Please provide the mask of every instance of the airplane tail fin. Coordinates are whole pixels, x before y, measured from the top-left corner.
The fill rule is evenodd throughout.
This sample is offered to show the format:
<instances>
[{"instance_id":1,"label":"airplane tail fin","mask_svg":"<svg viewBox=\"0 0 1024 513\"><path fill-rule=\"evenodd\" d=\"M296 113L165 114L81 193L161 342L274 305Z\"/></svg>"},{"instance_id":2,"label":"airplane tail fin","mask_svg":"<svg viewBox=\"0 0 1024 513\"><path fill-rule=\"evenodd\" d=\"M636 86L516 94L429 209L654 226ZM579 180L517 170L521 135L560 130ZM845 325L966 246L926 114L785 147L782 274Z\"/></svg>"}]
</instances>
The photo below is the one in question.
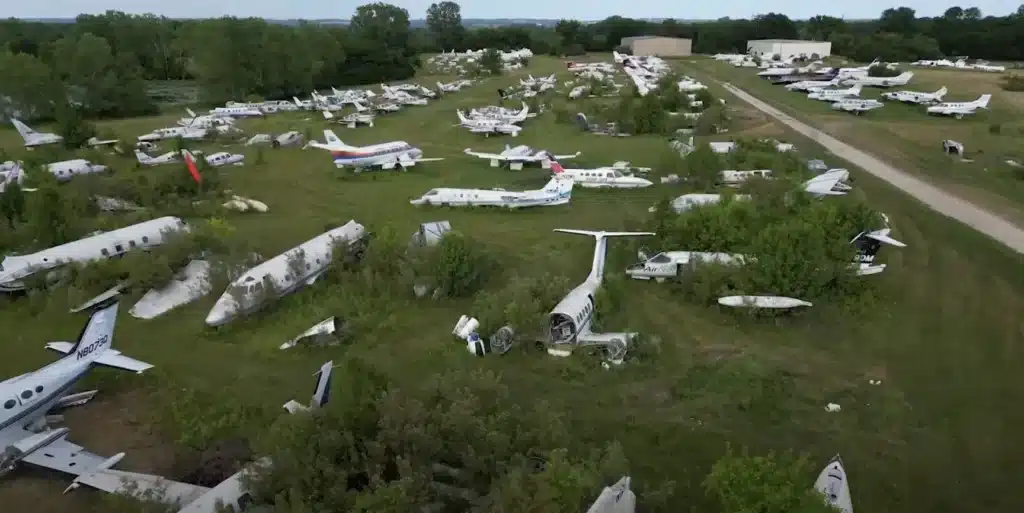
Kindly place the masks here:
<instances>
[{"instance_id":1,"label":"airplane tail fin","mask_svg":"<svg viewBox=\"0 0 1024 513\"><path fill-rule=\"evenodd\" d=\"M859 84L855 84L850 90L850 93L854 95L859 95L862 90L862 85L858 83Z\"/></svg>"},{"instance_id":2,"label":"airplane tail fin","mask_svg":"<svg viewBox=\"0 0 1024 513\"><path fill-rule=\"evenodd\" d=\"M589 126L588 121L586 117L583 113L577 113L576 117L577 123L581 128L585 131L589 130Z\"/></svg>"},{"instance_id":3,"label":"airplane tail fin","mask_svg":"<svg viewBox=\"0 0 1024 513\"><path fill-rule=\"evenodd\" d=\"M527 102L522 102L522 109L517 116L517 117L521 117L525 118L529 113L529 106L525 103Z\"/></svg>"},{"instance_id":4,"label":"airplane tail fin","mask_svg":"<svg viewBox=\"0 0 1024 513\"><path fill-rule=\"evenodd\" d=\"M325 120L329 120L334 118L334 115L331 113L326 109L325 109L321 111L323 116Z\"/></svg>"},{"instance_id":5,"label":"airplane tail fin","mask_svg":"<svg viewBox=\"0 0 1024 513\"><path fill-rule=\"evenodd\" d=\"M190 108L186 107L186 111L189 115L190 117L194 118L198 117L197 116L194 111L193 112Z\"/></svg>"},{"instance_id":6,"label":"airplane tail fin","mask_svg":"<svg viewBox=\"0 0 1024 513\"><path fill-rule=\"evenodd\" d=\"M118 351L112 349L112 340L118 312L118 303L115 299L102 306L93 313L74 345L67 342L50 342L46 348L66 354L65 358L73 358L77 361L84 360L91 363L123 369L140 373L153 367L152 365L123 355Z\"/></svg>"},{"instance_id":7,"label":"airplane tail fin","mask_svg":"<svg viewBox=\"0 0 1024 513\"><path fill-rule=\"evenodd\" d=\"M936 99L940 100L946 95L948 91L946 87L947 86L942 86L940 89L933 93Z\"/></svg>"},{"instance_id":8,"label":"airplane tail fin","mask_svg":"<svg viewBox=\"0 0 1024 513\"><path fill-rule=\"evenodd\" d=\"M550 169L554 175L558 176L565 172L564 168L556 160L552 159L550 161Z\"/></svg>"},{"instance_id":9,"label":"airplane tail fin","mask_svg":"<svg viewBox=\"0 0 1024 513\"><path fill-rule=\"evenodd\" d=\"M11 118L11 122L19 133L26 141L32 136L36 134L34 130L23 123L20 120Z\"/></svg>"},{"instance_id":10,"label":"airplane tail fin","mask_svg":"<svg viewBox=\"0 0 1024 513\"><path fill-rule=\"evenodd\" d=\"M979 108L987 108L987 107L992 95L990 94L983 94L980 98L973 103Z\"/></svg>"},{"instance_id":11,"label":"airplane tail fin","mask_svg":"<svg viewBox=\"0 0 1024 513\"><path fill-rule=\"evenodd\" d=\"M464 124L469 122L469 121L465 116L461 110L458 109L456 110L459 121Z\"/></svg>"},{"instance_id":12,"label":"airplane tail fin","mask_svg":"<svg viewBox=\"0 0 1024 513\"><path fill-rule=\"evenodd\" d=\"M345 149L349 149L354 148L341 141L340 138L331 130L327 129L323 131L327 145L336 148Z\"/></svg>"},{"instance_id":13,"label":"airplane tail fin","mask_svg":"<svg viewBox=\"0 0 1024 513\"><path fill-rule=\"evenodd\" d=\"M294 400L287 401L283 406L288 412L294 414L303 411L314 409L319 409L326 405L330 398L331 381L333 366L333 361L328 361L314 374L317 378L313 394L309 406L303 405Z\"/></svg>"},{"instance_id":14,"label":"airplane tail fin","mask_svg":"<svg viewBox=\"0 0 1024 513\"><path fill-rule=\"evenodd\" d=\"M140 150L136 148L135 152L134 152L138 162L143 164L151 160L151 157Z\"/></svg>"},{"instance_id":15,"label":"airplane tail fin","mask_svg":"<svg viewBox=\"0 0 1024 513\"><path fill-rule=\"evenodd\" d=\"M543 192L571 195L571 192L574 186L574 179L566 177L553 176L543 188Z\"/></svg>"},{"instance_id":16,"label":"airplane tail fin","mask_svg":"<svg viewBox=\"0 0 1024 513\"><path fill-rule=\"evenodd\" d=\"M201 183L202 179L197 167L195 157L190 151L186 149L181 150L184 161L189 172L193 179L197 184Z\"/></svg>"},{"instance_id":17,"label":"airplane tail fin","mask_svg":"<svg viewBox=\"0 0 1024 513\"><path fill-rule=\"evenodd\" d=\"M592 269L588 279L599 281L603 279L607 242L607 237L644 236L651 236L656 234L652 232L615 232L595 231L572 229L553 229L557 232L593 236L596 242L592 265Z\"/></svg>"}]
</instances>

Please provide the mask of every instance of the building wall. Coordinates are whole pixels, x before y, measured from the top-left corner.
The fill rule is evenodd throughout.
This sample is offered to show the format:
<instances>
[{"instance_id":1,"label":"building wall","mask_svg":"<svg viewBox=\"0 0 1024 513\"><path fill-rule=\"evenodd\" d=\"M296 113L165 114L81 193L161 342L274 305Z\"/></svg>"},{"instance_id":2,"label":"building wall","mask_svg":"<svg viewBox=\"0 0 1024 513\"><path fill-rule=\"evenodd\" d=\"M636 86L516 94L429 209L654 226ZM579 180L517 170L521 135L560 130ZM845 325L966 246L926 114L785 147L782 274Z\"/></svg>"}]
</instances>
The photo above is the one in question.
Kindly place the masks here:
<instances>
[{"instance_id":1,"label":"building wall","mask_svg":"<svg viewBox=\"0 0 1024 513\"><path fill-rule=\"evenodd\" d=\"M640 56L650 55L662 57L675 57L690 56L692 48L692 41L688 39L656 37L656 38L635 39L629 43L633 54Z\"/></svg>"},{"instance_id":2,"label":"building wall","mask_svg":"<svg viewBox=\"0 0 1024 513\"><path fill-rule=\"evenodd\" d=\"M794 56L804 55L809 57L816 53L820 57L825 57L831 55L831 42L805 41L748 41L747 48L749 54L769 58L774 54L778 54L784 59Z\"/></svg>"}]
</instances>

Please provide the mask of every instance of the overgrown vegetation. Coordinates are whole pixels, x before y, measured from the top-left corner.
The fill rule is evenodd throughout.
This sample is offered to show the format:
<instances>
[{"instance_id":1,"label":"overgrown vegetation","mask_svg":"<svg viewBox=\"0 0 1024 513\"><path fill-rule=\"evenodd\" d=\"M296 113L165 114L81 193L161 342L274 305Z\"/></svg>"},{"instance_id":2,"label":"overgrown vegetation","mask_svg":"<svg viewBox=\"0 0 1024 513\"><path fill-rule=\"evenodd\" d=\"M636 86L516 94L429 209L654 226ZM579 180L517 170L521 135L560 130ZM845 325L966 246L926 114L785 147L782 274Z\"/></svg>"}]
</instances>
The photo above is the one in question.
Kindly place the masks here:
<instances>
[{"instance_id":1,"label":"overgrown vegetation","mask_svg":"<svg viewBox=\"0 0 1024 513\"><path fill-rule=\"evenodd\" d=\"M1024 75L1011 73L1003 77L1002 80L1001 88L1006 91L1020 92L1024 90Z\"/></svg>"}]
</instances>

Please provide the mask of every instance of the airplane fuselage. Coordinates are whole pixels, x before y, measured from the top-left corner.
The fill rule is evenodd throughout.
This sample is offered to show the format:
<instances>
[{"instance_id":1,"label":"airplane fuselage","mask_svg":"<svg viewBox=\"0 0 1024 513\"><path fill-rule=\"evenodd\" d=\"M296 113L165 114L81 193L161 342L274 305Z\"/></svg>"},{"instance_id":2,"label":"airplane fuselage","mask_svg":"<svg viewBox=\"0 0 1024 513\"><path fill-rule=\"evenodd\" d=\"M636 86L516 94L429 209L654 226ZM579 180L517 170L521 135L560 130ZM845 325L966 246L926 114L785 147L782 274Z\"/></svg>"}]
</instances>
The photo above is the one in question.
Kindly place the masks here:
<instances>
[{"instance_id":1,"label":"airplane fuselage","mask_svg":"<svg viewBox=\"0 0 1024 513\"><path fill-rule=\"evenodd\" d=\"M88 348L81 348L76 353L65 357L36 371L18 376L0 383L0 432L0 439L5 439L4 432L16 431L15 438L25 437L24 429L36 426L40 429L45 426L37 425L53 407L90 369L90 361L79 355Z\"/></svg>"},{"instance_id":2,"label":"airplane fuselage","mask_svg":"<svg viewBox=\"0 0 1024 513\"><path fill-rule=\"evenodd\" d=\"M368 167L381 166L398 161L402 156L415 160L422 157L422 151L403 141L396 141L387 143L360 147L331 148L331 154L337 168L350 167Z\"/></svg>"}]
</instances>

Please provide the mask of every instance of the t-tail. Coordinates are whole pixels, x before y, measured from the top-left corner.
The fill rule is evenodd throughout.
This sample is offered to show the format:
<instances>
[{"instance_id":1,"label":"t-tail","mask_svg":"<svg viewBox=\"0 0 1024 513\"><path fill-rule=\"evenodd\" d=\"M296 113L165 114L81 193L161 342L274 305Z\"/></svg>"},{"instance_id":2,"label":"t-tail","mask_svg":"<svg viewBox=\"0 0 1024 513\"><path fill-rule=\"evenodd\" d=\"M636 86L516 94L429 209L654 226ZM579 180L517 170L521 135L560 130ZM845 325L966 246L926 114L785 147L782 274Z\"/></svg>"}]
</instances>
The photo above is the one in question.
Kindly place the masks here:
<instances>
[{"instance_id":1,"label":"t-tail","mask_svg":"<svg viewBox=\"0 0 1024 513\"><path fill-rule=\"evenodd\" d=\"M983 94L974 102L973 102L976 107L985 109L987 107L992 95L990 94Z\"/></svg>"},{"instance_id":2,"label":"t-tail","mask_svg":"<svg viewBox=\"0 0 1024 513\"><path fill-rule=\"evenodd\" d=\"M936 100L937 100L941 101L943 97L947 94L948 90L945 86L942 86L941 88L932 94Z\"/></svg>"},{"instance_id":3,"label":"t-tail","mask_svg":"<svg viewBox=\"0 0 1024 513\"><path fill-rule=\"evenodd\" d=\"M76 361L83 361L93 364L102 365L140 373L153 367L151 364L122 355L119 351L112 349L112 341L118 313L118 304L116 300L104 304L94 311L76 342L72 344L65 342L50 342L46 347L52 350L66 354L65 359Z\"/></svg>"},{"instance_id":4,"label":"t-tail","mask_svg":"<svg viewBox=\"0 0 1024 513\"><path fill-rule=\"evenodd\" d=\"M583 113L577 113L576 118L577 123L581 128L581 129L585 131L589 131L590 127L588 121L586 117Z\"/></svg>"},{"instance_id":5,"label":"t-tail","mask_svg":"<svg viewBox=\"0 0 1024 513\"><path fill-rule=\"evenodd\" d=\"M557 232L594 236L596 241L591 271L586 280L601 283L603 277L606 257L607 237L642 236L652 236L657 234L650 232L616 232L594 231L571 229L553 229Z\"/></svg>"},{"instance_id":6,"label":"t-tail","mask_svg":"<svg viewBox=\"0 0 1024 513\"><path fill-rule=\"evenodd\" d=\"M37 134L33 129L29 127L19 120L11 118L11 122L19 133L26 142L33 136Z\"/></svg>"},{"instance_id":7,"label":"t-tail","mask_svg":"<svg viewBox=\"0 0 1024 513\"><path fill-rule=\"evenodd\" d=\"M546 193L563 196L567 199L571 198L572 190L574 186L574 179L567 177L561 177L557 176L552 177L542 190Z\"/></svg>"},{"instance_id":8,"label":"t-tail","mask_svg":"<svg viewBox=\"0 0 1024 513\"><path fill-rule=\"evenodd\" d=\"M355 148L344 143L332 130L327 129L323 131L326 141L326 145L334 149L355 149Z\"/></svg>"},{"instance_id":9,"label":"t-tail","mask_svg":"<svg viewBox=\"0 0 1024 513\"><path fill-rule=\"evenodd\" d=\"M288 412L294 414L303 411L307 411L313 409L320 409L328 403L330 396L331 382L331 378L333 367L333 361L328 361L314 374L317 378L312 398L309 406L304 405L294 400L287 401L283 406Z\"/></svg>"}]
</instances>

